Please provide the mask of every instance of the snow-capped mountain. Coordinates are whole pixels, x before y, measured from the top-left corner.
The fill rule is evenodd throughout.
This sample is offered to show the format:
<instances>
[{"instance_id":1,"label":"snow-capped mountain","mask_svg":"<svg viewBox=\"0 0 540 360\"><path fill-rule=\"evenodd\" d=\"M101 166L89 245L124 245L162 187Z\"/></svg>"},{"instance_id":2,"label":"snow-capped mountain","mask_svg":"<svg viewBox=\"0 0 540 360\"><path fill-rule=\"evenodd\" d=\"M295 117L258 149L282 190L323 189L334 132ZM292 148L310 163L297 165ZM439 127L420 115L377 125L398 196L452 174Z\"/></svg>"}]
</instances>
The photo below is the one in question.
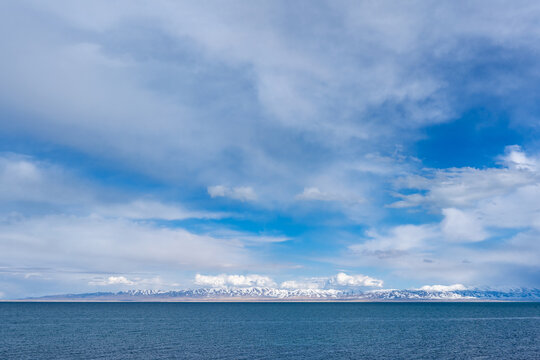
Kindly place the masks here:
<instances>
[{"instance_id":1,"label":"snow-capped mountain","mask_svg":"<svg viewBox=\"0 0 540 360\"><path fill-rule=\"evenodd\" d=\"M488 300L531 301L540 301L540 289L530 289L518 288L504 291L477 289L442 291L428 291L420 289L406 290L374 290L365 292L361 295L366 299L381 300Z\"/></svg>"},{"instance_id":2,"label":"snow-capped mountain","mask_svg":"<svg viewBox=\"0 0 540 360\"><path fill-rule=\"evenodd\" d=\"M268 287L249 287L239 288L232 287L228 288L203 288L187 290L170 291L154 290L133 290L117 292L102 292L79 294L71 294L47 296L26 300L42 300L109 301L201 301L224 300L248 300L255 301L260 300L293 301L297 300L310 301L324 300L345 301L471 301L475 300L540 301L540 289L527 289L521 288L504 291L475 289L446 291L430 291L418 289L402 290L392 289L364 291L357 291L333 289L283 289Z\"/></svg>"}]
</instances>

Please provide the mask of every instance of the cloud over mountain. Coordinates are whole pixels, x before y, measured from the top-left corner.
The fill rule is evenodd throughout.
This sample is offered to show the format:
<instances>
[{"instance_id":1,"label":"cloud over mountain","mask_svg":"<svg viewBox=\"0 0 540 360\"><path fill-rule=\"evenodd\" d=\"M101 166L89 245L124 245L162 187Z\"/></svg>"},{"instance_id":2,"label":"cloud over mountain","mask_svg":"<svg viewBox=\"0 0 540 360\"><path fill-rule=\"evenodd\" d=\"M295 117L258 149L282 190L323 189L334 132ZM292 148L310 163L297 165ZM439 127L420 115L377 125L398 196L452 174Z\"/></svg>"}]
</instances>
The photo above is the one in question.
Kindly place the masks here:
<instances>
[{"instance_id":1,"label":"cloud over mountain","mask_svg":"<svg viewBox=\"0 0 540 360\"><path fill-rule=\"evenodd\" d=\"M257 286L261 287L274 286L275 282L270 278L266 276L256 275L257 274L249 275L231 275L221 274L216 276L196 274L194 282L197 285L215 287L222 287L226 286L243 287Z\"/></svg>"},{"instance_id":2,"label":"cloud over mountain","mask_svg":"<svg viewBox=\"0 0 540 360\"><path fill-rule=\"evenodd\" d=\"M360 274L351 275L341 272L333 276L299 280L287 280L282 282L279 287L285 289L313 289L344 288L348 287L352 288L365 287L382 287L384 281ZM221 274L217 276L196 274L194 281L194 285L214 287L218 288L221 287L276 287L277 285L275 281L267 276L253 274L249 275L233 275Z\"/></svg>"}]
</instances>

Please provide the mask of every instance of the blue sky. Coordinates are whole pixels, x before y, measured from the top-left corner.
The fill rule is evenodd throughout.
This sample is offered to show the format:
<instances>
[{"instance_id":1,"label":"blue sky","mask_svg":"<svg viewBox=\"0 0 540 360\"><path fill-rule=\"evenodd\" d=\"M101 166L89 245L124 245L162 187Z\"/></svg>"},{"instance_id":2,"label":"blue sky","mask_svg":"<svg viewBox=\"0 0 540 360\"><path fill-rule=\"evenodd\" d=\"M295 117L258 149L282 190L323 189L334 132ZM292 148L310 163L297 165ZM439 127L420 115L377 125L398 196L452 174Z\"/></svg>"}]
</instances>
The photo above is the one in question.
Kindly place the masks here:
<instances>
[{"instance_id":1,"label":"blue sky","mask_svg":"<svg viewBox=\"0 0 540 360\"><path fill-rule=\"evenodd\" d=\"M155 2L3 1L0 10L0 295L5 298L69 292L112 291L136 288L172 289L202 286L236 286L398 288L461 284L467 287L540 287L540 109L538 100L540 79L540 5L533 1L414 2L360 1Z\"/></svg>"}]
</instances>

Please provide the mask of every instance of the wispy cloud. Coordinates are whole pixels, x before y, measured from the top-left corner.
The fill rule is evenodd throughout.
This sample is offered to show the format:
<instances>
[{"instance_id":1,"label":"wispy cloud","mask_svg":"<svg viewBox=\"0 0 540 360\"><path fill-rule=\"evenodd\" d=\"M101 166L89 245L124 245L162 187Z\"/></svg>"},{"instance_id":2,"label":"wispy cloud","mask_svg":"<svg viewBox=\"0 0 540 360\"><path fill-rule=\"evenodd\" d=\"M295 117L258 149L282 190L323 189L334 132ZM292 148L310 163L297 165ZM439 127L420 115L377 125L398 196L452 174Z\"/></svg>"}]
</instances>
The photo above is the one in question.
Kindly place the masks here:
<instances>
[{"instance_id":1,"label":"wispy cloud","mask_svg":"<svg viewBox=\"0 0 540 360\"><path fill-rule=\"evenodd\" d=\"M308 188L304 188L303 192L299 194L294 197L298 200L305 200L310 201L308 200L323 201L332 201L350 203L358 203L363 201L362 197L355 198L351 198L344 194L333 193L321 191L318 187L309 187Z\"/></svg>"},{"instance_id":2,"label":"wispy cloud","mask_svg":"<svg viewBox=\"0 0 540 360\"><path fill-rule=\"evenodd\" d=\"M123 276L111 276L105 279L95 280L89 282L89 285L98 285L102 286L111 285L134 285L137 283L134 281L130 280Z\"/></svg>"},{"instance_id":3,"label":"wispy cloud","mask_svg":"<svg viewBox=\"0 0 540 360\"><path fill-rule=\"evenodd\" d=\"M480 169L464 168L441 169L423 176L413 175L399 182L420 192L404 196L406 200L398 206L421 207L438 214L440 221L416 225L410 224L391 227L384 232L373 230L367 231L364 241L349 245L348 250L351 256L373 266L382 266L395 269L404 276L481 283L498 276L499 281L521 283L529 278L520 279L520 275L536 271L537 266L533 263L539 259L538 246L529 240L540 231L540 209L537 204L540 200L539 176L536 157L528 155L520 147L512 146L507 148L504 155L500 156L500 166ZM469 247L471 242L483 242L483 246ZM512 275L507 271L509 262L514 266Z\"/></svg>"},{"instance_id":4,"label":"wispy cloud","mask_svg":"<svg viewBox=\"0 0 540 360\"><path fill-rule=\"evenodd\" d=\"M454 284L452 285L426 285L421 287L420 290L422 290L430 292L453 291L460 290L465 290L468 288L461 284Z\"/></svg>"},{"instance_id":5,"label":"wispy cloud","mask_svg":"<svg viewBox=\"0 0 540 360\"><path fill-rule=\"evenodd\" d=\"M209 186L208 191L209 195L213 198L220 197L226 197L242 201L253 201L257 199L257 196L253 188L249 187L229 187L221 185L217 185L215 186Z\"/></svg>"},{"instance_id":6,"label":"wispy cloud","mask_svg":"<svg viewBox=\"0 0 540 360\"><path fill-rule=\"evenodd\" d=\"M153 200L135 200L127 203L115 203L97 206L92 209L93 213L108 217L115 217L133 219L153 219L174 220L191 219L195 218L206 219L219 219L227 216L229 214L221 213L216 213L200 211L191 211L184 209L178 205L173 205L167 204Z\"/></svg>"},{"instance_id":7,"label":"wispy cloud","mask_svg":"<svg viewBox=\"0 0 540 360\"><path fill-rule=\"evenodd\" d=\"M270 278L266 276L258 275L254 274L250 275L232 275L222 274L214 276L210 275L206 275L196 274L194 282L197 285L215 287L223 287L227 286L242 287L246 287L257 286L262 287L275 286L275 282Z\"/></svg>"}]
</instances>

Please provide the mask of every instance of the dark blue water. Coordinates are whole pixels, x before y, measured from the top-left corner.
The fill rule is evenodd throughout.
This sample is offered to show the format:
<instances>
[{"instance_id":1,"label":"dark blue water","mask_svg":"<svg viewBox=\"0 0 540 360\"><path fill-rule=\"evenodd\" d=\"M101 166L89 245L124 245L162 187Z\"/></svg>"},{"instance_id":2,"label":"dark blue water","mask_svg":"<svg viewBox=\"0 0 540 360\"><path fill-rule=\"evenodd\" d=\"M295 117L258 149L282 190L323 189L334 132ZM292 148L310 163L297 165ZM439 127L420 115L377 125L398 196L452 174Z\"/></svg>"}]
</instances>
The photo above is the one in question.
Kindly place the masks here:
<instances>
[{"instance_id":1,"label":"dark blue water","mask_svg":"<svg viewBox=\"0 0 540 360\"><path fill-rule=\"evenodd\" d=\"M0 359L540 359L540 303L252 303L0 303Z\"/></svg>"}]
</instances>

